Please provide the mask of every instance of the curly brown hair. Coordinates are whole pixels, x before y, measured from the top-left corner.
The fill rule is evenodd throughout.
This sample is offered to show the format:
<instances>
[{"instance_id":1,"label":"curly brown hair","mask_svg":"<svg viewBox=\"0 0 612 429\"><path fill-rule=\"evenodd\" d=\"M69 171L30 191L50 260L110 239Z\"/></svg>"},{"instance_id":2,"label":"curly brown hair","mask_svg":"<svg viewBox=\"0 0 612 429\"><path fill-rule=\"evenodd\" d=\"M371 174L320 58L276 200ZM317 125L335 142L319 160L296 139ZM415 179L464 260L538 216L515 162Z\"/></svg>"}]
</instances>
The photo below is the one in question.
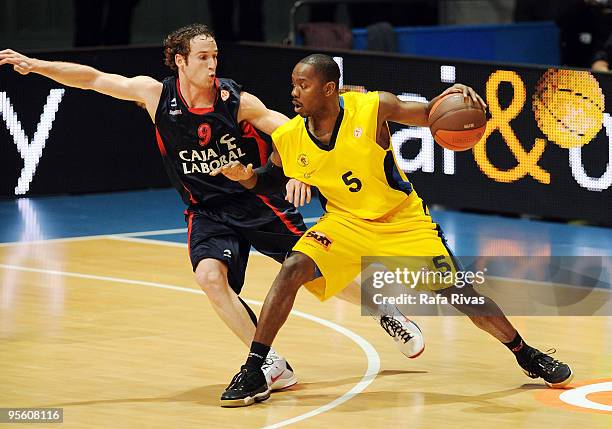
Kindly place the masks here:
<instances>
[{"instance_id":1,"label":"curly brown hair","mask_svg":"<svg viewBox=\"0 0 612 429\"><path fill-rule=\"evenodd\" d=\"M164 63L175 72L179 71L175 61L175 55L178 54L182 55L186 59L190 52L190 41L195 37L203 35L214 39L214 35L211 29L207 25L201 24L192 24L181 28L174 31L167 36L164 41L164 54L165 58Z\"/></svg>"}]
</instances>

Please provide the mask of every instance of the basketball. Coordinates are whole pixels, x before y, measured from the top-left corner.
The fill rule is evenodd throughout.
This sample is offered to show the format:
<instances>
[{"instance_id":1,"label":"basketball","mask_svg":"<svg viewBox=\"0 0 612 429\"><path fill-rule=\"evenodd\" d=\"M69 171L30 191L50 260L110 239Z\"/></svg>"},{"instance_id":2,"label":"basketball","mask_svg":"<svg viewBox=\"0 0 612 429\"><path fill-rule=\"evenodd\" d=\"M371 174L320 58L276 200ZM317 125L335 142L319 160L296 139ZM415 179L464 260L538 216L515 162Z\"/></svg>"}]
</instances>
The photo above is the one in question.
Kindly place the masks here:
<instances>
[{"instance_id":1,"label":"basketball","mask_svg":"<svg viewBox=\"0 0 612 429\"><path fill-rule=\"evenodd\" d=\"M464 151L472 148L482 137L486 128L486 120L485 113L481 106L470 98L464 97L462 93L450 93L441 98L433 105L429 114L429 127L432 135L437 143L443 147L455 151Z\"/></svg>"}]
</instances>

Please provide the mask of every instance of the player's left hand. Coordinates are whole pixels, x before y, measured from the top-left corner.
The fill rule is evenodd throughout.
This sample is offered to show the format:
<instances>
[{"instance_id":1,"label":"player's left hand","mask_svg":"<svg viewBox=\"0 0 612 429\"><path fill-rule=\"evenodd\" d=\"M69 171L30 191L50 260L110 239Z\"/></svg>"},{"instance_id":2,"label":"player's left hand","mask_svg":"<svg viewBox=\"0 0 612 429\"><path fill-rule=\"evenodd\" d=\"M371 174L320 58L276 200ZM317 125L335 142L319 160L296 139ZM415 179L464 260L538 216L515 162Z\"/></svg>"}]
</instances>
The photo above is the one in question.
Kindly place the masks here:
<instances>
[{"instance_id":1,"label":"player's left hand","mask_svg":"<svg viewBox=\"0 0 612 429\"><path fill-rule=\"evenodd\" d=\"M242 181L250 179L255 174L253 170L253 166L250 162L246 167L238 161L233 161L213 170L210 173L211 176L216 176L221 173L229 179L235 181Z\"/></svg>"},{"instance_id":2,"label":"player's left hand","mask_svg":"<svg viewBox=\"0 0 612 429\"><path fill-rule=\"evenodd\" d=\"M295 179L291 179L286 183L286 188L287 194L285 198L289 203L293 203L296 208L304 205L311 202L311 186Z\"/></svg>"},{"instance_id":3,"label":"player's left hand","mask_svg":"<svg viewBox=\"0 0 612 429\"><path fill-rule=\"evenodd\" d=\"M450 93L462 93L465 98L471 97L475 104L476 103L481 105L484 110L487 106L483 99L470 87L462 84L457 83L445 90L441 95L442 96L446 95Z\"/></svg>"}]
</instances>

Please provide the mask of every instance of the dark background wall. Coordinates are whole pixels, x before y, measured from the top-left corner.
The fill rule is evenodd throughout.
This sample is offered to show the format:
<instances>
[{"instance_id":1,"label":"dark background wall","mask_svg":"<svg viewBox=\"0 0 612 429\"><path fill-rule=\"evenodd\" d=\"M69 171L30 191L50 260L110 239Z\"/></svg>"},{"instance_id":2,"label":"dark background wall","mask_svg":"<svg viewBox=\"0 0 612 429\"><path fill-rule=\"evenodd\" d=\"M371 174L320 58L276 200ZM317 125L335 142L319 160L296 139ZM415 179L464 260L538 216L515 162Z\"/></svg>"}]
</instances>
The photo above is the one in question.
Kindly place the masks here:
<instances>
[{"instance_id":1,"label":"dark background wall","mask_svg":"<svg viewBox=\"0 0 612 429\"><path fill-rule=\"evenodd\" d=\"M0 47L7 46L17 49L28 49L67 48L72 46L74 10L73 0L0 0ZM194 22L211 23L209 7L207 0L139 0L134 9L132 39L132 44L159 44L165 35L177 27ZM515 0L447 0L442 2L439 10L440 24L506 23L511 21ZM286 37L289 30L288 16L294 0L263 0L264 37L267 42L279 43ZM336 18L341 21L348 22L346 9L343 5L337 12ZM308 6L298 13L297 22L305 22L308 18ZM410 7L406 6L406 13L410 13ZM230 0L214 0L224 2Z\"/></svg>"},{"instance_id":2,"label":"dark background wall","mask_svg":"<svg viewBox=\"0 0 612 429\"><path fill-rule=\"evenodd\" d=\"M427 202L453 208L515 214L527 214L559 219L583 219L612 226L612 163L610 159L610 131L603 126L594 138L579 151L584 172L581 177L571 165L576 155L548 140L535 121L532 99L546 68L500 65L351 52L334 53L343 57L345 84L361 85L370 90L386 90L396 94L431 99L451 84L442 81L441 66L455 66L456 80L471 86L484 96L487 83L497 71L512 72L524 85L525 102L510 125L525 151L531 151L536 139L544 139L545 151L538 159L538 164L550 174L550 183L544 183L527 174L506 182L494 179L491 169L478 162L473 151L455 153L451 172L445 169L445 156L441 148L433 143L428 129L406 128L409 138L393 140L397 155L417 189ZM168 186L156 145L152 126L146 113L133 103L111 99L91 92L66 88L27 195L93 192ZM218 68L219 75L232 77L258 96L270 107L292 116L290 100L290 71L295 63L311 51L298 48L282 48L250 44L225 44L222 48L223 60ZM50 90L63 87L39 76L21 76L6 67L0 69L0 95L8 98L17 118L13 118L13 126L18 122L30 142L39 125L44 105L49 102ZM161 47L46 53L40 57L74 61L126 75L147 74L159 79L169 73L161 63ZM24 164L6 124L0 122L0 197L15 198L14 190ZM486 156L497 170L507 171L521 162L509 149L508 137L496 131L487 139ZM502 82L495 90L497 101L504 110L518 96L510 83ZM433 150L428 156L432 168L410 168L410 163L428 144ZM598 74L596 86L606 95L612 93L612 76ZM593 78L583 71L576 90L585 95ZM589 185L584 175L608 183L600 187ZM400 127L393 127L392 132L398 132Z\"/></svg>"}]
</instances>

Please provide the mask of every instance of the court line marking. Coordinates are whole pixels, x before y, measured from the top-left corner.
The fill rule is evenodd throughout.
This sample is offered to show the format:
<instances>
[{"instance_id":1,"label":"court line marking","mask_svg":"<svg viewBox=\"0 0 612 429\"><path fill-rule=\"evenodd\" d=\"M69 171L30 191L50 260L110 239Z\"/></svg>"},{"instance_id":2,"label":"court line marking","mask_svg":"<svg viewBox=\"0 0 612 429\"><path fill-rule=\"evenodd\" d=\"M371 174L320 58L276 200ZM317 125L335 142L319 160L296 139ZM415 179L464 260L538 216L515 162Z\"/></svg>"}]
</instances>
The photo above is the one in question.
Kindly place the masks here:
<instances>
[{"instance_id":1,"label":"court line marking","mask_svg":"<svg viewBox=\"0 0 612 429\"><path fill-rule=\"evenodd\" d=\"M4 242L0 243L0 247L7 247L25 245L41 244L54 243L71 242L76 241L84 241L88 240L104 238L108 234L100 234L98 235L93 235L73 237L46 239L34 240L22 241Z\"/></svg>"},{"instance_id":2,"label":"court line marking","mask_svg":"<svg viewBox=\"0 0 612 429\"><path fill-rule=\"evenodd\" d=\"M168 229L144 231L130 232L110 234L101 234L81 236L58 238L44 239L38 240L20 241L4 242L0 243L0 247L6 247L20 245L38 244L47 243L66 242L115 237L142 237L158 235L167 235L183 233L187 233L187 228L177 228L173 229ZM320 217L312 217L304 218L303 220L305 224L317 222Z\"/></svg>"},{"instance_id":3,"label":"court line marking","mask_svg":"<svg viewBox=\"0 0 612 429\"><path fill-rule=\"evenodd\" d=\"M187 248L187 243L170 241L153 239L147 238L141 238L132 236L116 235L109 235L104 237L104 238L112 240L131 242L145 244L152 244L164 246L176 247Z\"/></svg>"},{"instance_id":4,"label":"court line marking","mask_svg":"<svg viewBox=\"0 0 612 429\"><path fill-rule=\"evenodd\" d=\"M132 236L128 236L121 234L115 235L105 235L97 236L96 238L138 243L183 248L187 248L187 244L178 242L145 238L140 238ZM573 285L561 283L552 283L548 281L542 281L526 279L489 275L488 278L496 281L513 282L518 282L540 286L555 286L569 288L581 288L582 286ZM263 255L256 250L250 250L250 255ZM605 287L599 287L598 290L605 291Z\"/></svg>"},{"instance_id":5,"label":"court line marking","mask_svg":"<svg viewBox=\"0 0 612 429\"><path fill-rule=\"evenodd\" d=\"M84 241L91 239L106 239L122 241L165 246L183 248L187 247L186 243L146 238L138 238L149 235L159 235L165 231L183 231L179 228L174 230L167 230L149 231L134 233L98 235L66 238L31 241L14 242L6 243L0 243L0 247L6 247L20 245L39 244L61 242ZM487 277L493 280L514 282L518 281L527 284L551 286L551 282L517 278L490 275ZM581 287L562 283L554 283L555 286L574 288ZM250 254L262 255L261 253L255 250L250 250ZM312 218L306 218L305 222ZM184 233L188 230L184 229ZM138 233L138 236L133 235ZM605 288L600 289L605 291Z\"/></svg>"},{"instance_id":6,"label":"court line marking","mask_svg":"<svg viewBox=\"0 0 612 429\"><path fill-rule=\"evenodd\" d=\"M149 231L141 233L112 234L108 235L98 235L55 239L31 241L0 243L0 247L5 247L21 245L38 244L61 242L85 241L92 239L108 239L113 240L165 246L183 248L187 248L187 243L182 243L156 239L142 238L130 234L155 235L160 231L171 231L169 230L161 230L157 231ZM498 281L515 282L519 281L525 284L530 284L542 286L556 286L570 288L580 288L581 286L559 283L553 283L546 281L542 281L489 275L488 278ZM250 250L250 255L262 255L256 250ZM596 289L604 291L607 290L603 287Z\"/></svg>"},{"instance_id":7,"label":"court line marking","mask_svg":"<svg viewBox=\"0 0 612 429\"><path fill-rule=\"evenodd\" d=\"M161 230L145 231L128 233L116 234L109 234L112 235L121 235L135 237L143 236L172 234L183 233L187 232L187 228L176 228L174 229L167 229Z\"/></svg>"},{"instance_id":8,"label":"court line marking","mask_svg":"<svg viewBox=\"0 0 612 429\"><path fill-rule=\"evenodd\" d=\"M328 411L351 399L363 391L373 382L380 370L380 358L376 350L367 340L350 330L335 323L298 310L292 310L290 314L309 320L327 327L349 338L359 346L366 356L368 366L360 381L347 392L333 401L301 415L264 427L263 429L274 429L282 427L310 418ZM6 264L0 264L0 268L21 271L88 279L144 286L189 293L205 295L206 294L201 290L160 283L126 279L117 277L102 276L54 270L42 269ZM247 303L259 306L264 304L260 301L245 299Z\"/></svg>"},{"instance_id":9,"label":"court line marking","mask_svg":"<svg viewBox=\"0 0 612 429\"><path fill-rule=\"evenodd\" d=\"M587 398L587 395L592 393L612 391L612 382L603 382L599 383L577 387L559 394L559 399L564 402L571 405L583 408L592 409L603 411L612 412L612 406L592 401Z\"/></svg>"},{"instance_id":10,"label":"court line marking","mask_svg":"<svg viewBox=\"0 0 612 429\"><path fill-rule=\"evenodd\" d=\"M142 244L147 244L174 247L182 248L187 249L187 243L174 242L162 240L148 239L139 238L135 237L130 237L115 235L103 237L111 240L131 242ZM256 250L250 250L249 253L251 255L264 255Z\"/></svg>"}]
</instances>

